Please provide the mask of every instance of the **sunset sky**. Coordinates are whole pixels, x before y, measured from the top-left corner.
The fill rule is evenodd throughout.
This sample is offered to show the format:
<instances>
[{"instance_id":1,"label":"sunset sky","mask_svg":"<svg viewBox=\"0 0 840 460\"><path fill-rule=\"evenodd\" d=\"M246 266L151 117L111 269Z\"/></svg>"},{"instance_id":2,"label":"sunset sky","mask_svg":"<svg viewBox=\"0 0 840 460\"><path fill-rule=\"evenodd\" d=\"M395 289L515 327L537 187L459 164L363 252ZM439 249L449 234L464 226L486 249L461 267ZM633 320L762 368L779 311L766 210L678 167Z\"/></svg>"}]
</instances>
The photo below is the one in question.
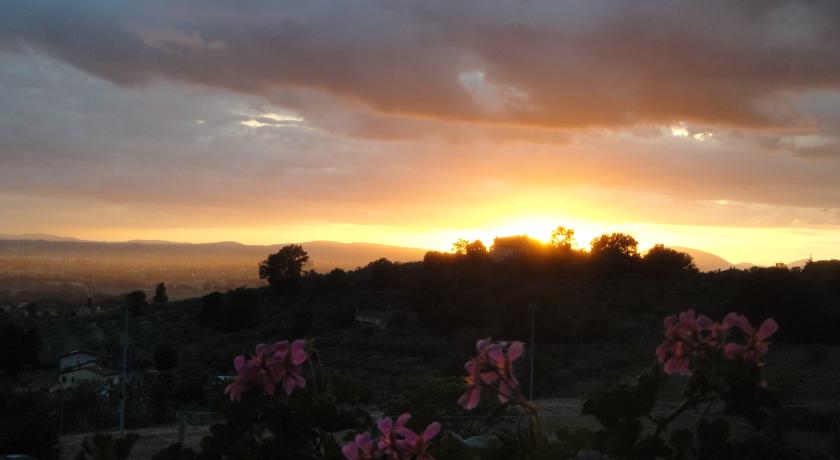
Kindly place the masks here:
<instances>
[{"instance_id":1,"label":"sunset sky","mask_svg":"<svg viewBox=\"0 0 840 460\"><path fill-rule=\"evenodd\" d=\"M707 250L734 262L772 263L807 258L840 258L840 3L820 1L437 1L65 1L7 0L0 2L0 233L42 232L95 240L160 239L199 242L230 240L257 244L318 240L379 243L447 250L456 238L485 239L522 232L545 240L557 224L577 229L581 245L602 232L623 231L635 235L646 248L656 242Z\"/></svg>"}]
</instances>

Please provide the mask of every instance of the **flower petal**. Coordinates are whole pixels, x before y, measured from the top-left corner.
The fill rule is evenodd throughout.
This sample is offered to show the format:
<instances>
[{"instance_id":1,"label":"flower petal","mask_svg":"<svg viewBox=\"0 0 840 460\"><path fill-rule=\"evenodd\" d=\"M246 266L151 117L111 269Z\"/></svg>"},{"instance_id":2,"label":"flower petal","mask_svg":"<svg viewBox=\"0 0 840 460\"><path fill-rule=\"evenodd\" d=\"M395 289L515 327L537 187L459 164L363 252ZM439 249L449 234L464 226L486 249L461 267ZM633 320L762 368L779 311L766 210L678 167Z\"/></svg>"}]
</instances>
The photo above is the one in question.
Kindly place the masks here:
<instances>
[{"instance_id":1,"label":"flower petal","mask_svg":"<svg viewBox=\"0 0 840 460\"><path fill-rule=\"evenodd\" d=\"M357 460L359 459L357 443L351 442L343 446L342 451L343 454L346 460Z\"/></svg>"},{"instance_id":2,"label":"flower petal","mask_svg":"<svg viewBox=\"0 0 840 460\"><path fill-rule=\"evenodd\" d=\"M771 318L764 321L761 325L757 333L757 337L759 341L763 341L771 336L776 333L778 329L778 325L776 321Z\"/></svg>"},{"instance_id":3,"label":"flower petal","mask_svg":"<svg viewBox=\"0 0 840 460\"><path fill-rule=\"evenodd\" d=\"M411 414L407 413L403 413L397 420L394 428L395 430L399 430L405 426L411 418Z\"/></svg>"},{"instance_id":4,"label":"flower petal","mask_svg":"<svg viewBox=\"0 0 840 460\"><path fill-rule=\"evenodd\" d=\"M433 422L423 431L422 437L427 441L432 439L440 432L441 428L441 424L437 422Z\"/></svg>"},{"instance_id":5,"label":"flower petal","mask_svg":"<svg viewBox=\"0 0 840 460\"><path fill-rule=\"evenodd\" d=\"M393 426L393 421L387 417L382 417L377 422L377 426L380 432L384 434L389 433Z\"/></svg>"},{"instance_id":6,"label":"flower petal","mask_svg":"<svg viewBox=\"0 0 840 460\"><path fill-rule=\"evenodd\" d=\"M236 356L234 360L234 367L237 372L238 372L244 367L246 363L246 359L245 356L241 355L240 356Z\"/></svg>"},{"instance_id":7,"label":"flower petal","mask_svg":"<svg viewBox=\"0 0 840 460\"><path fill-rule=\"evenodd\" d=\"M513 341L508 350L507 356L510 362L512 362L519 358L523 354L524 350L524 346L522 342L518 341Z\"/></svg>"}]
</instances>

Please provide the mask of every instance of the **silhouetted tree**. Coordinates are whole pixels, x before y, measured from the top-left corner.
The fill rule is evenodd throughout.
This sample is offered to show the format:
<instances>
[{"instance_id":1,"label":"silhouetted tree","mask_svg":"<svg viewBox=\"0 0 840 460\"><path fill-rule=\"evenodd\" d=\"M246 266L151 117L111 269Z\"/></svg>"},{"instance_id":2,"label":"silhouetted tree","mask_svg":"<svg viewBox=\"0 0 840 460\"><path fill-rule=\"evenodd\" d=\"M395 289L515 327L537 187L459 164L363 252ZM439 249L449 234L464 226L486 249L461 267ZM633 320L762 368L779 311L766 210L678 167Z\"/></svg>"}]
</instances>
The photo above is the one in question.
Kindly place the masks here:
<instances>
[{"instance_id":1,"label":"silhouetted tree","mask_svg":"<svg viewBox=\"0 0 840 460\"><path fill-rule=\"evenodd\" d=\"M165 283L161 282L156 287L155 294L153 298L153 303L168 303L168 297Z\"/></svg>"},{"instance_id":2,"label":"silhouetted tree","mask_svg":"<svg viewBox=\"0 0 840 460\"><path fill-rule=\"evenodd\" d=\"M396 288L399 280L397 265L386 258L381 258L368 264L363 270L369 274L371 287L378 289Z\"/></svg>"},{"instance_id":3,"label":"silhouetted tree","mask_svg":"<svg viewBox=\"0 0 840 460\"><path fill-rule=\"evenodd\" d=\"M693 262L693 258L689 254L668 248L661 244L657 244L646 253L642 260L643 268L646 273L658 278L662 278L682 273L695 273L698 271Z\"/></svg>"},{"instance_id":4,"label":"silhouetted tree","mask_svg":"<svg viewBox=\"0 0 840 460\"><path fill-rule=\"evenodd\" d=\"M13 377L19 375L27 364L34 364L38 362L38 356L42 347L42 343L40 338L34 328L27 330L13 323L8 323L0 327L0 370L4 371Z\"/></svg>"},{"instance_id":5,"label":"silhouetted tree","mask_svg":"<svg viewBox=\"0 0 840 460\"><path fill-rule=\"evenodd\" d=\"M54 408L50 402L50 398L16 391L5 391L0 391L0 452L24 454L44 460L60 459L58 430Z\"/></svg>"},{"instance_id":6,"label":"silhouetted tree","mask_svg":"<svg viewBox=\"0 0 840 460\"><path fill-rule=\"evenodd\" d=\"M453 245L453 254L471 256L473 257L487 254L487 249L483 242L479 240L477 240L470 242L464 239L458 239Z\"/></svg>"},{"instance_id":7,"label":"silhouetted tree","mask_svg":"<svg viewBox=\"0 0 840 460\"><path fill-rule=\"evenodd\" d=\"M640 259L638 251L638 243L636 239L629 235L621 233L613 233L599 236L592 240L591 245L591 256L593 265L595 269L603 274L615 274L633 270Z\"/></svg>"},{"instance_id":8,"label":"silhouetted tree","mask_svg":"<svg viewBox=\"0 0 840 460\"><path fill-rule=\"evenodd\" d=\"M267 259L259 264L259 273L260 279L267 279L270 285L274 288L280 291L294 291L299 285L304 264L310 259L307 254L300 245L288 245L280 249L277 253L269 255Z\"/></svg>"},{"instance_id":9,"label":"silhouetted tree","mask_svg":"<svg viewBox=\"0 0 840 460\"><path fill-rule=\"evenodd\" d=\"M142 316L145 312L145 308L148 304L145 292L141 290L137 290L129 293L125 296L125 303L129 309L132 315L138 316Z\"/></svg>"},{"instance_id":10,"label":"silhouetted tree","mask_svg":"<svg viewBox=\"0 0 840 460\"><path fill-rule=\"evenodd\" d=\"M325 288L330 291L342 291L348 288L347 275L346 271L339 268L335 268L328 273L326 277Z\"/></svg>"},{"instance_id":11,"label":"silhouetted tree","mask_svg":"<svg viewBox=\"0 0 840 460\"><path fill-rule=\"evenodd\" d=\"M202 297L202 307L199 314L199 321L203 324L210 324L216 321L219 317L224 307L224 295L219 292L213 292Z\"/></svg>"},{"instance_id":12,"label":"silhouetted tree","mask_svg":"<svg viewBox=\"0 0 840 460\"><path fill-rule=\"evenodd\" d=\"M216 326L223 331L234 331L252 327L259 323L260 313L258 306L255 301L254 292L246 287L240 287L228 292L228 302L225 309L224 315L222 315L222 322Z\"/></svg>"},{"instance_id":13,"label":"silhouetted tree","mask_svg":"<svg viewBox=\"0 0 840 460\"><path fill-rule=\"evenodd\" d=\"M161 344L155 349L154 354L155 368L160 371L167 371L175 367L178 361L178 354L174 347L168 344Z\"/></svg>"},{"instance_id":14,"label":"silhouetted tree","mask_svg":"<svg viewBox=\"0 0 840 460\"><path fill-rule=\"evenodd\" d=\"M467 251L467 247L469 244L468 240L461 238L454 242L452 248L452 253L460 255L466 255Z\"/></svg>"},{"instance_id":15,"label":"silhouetted tree","mask_svg":"<svg viewBox=\"0 0 840 460\"><path fill-rule=\"evenodd\" d=\"M574 236L575 232L573 229L559 226L552 232L551 238L549 243L552 247L568 251L571 250L575 242Z\"/></svg>"}]
</instances>

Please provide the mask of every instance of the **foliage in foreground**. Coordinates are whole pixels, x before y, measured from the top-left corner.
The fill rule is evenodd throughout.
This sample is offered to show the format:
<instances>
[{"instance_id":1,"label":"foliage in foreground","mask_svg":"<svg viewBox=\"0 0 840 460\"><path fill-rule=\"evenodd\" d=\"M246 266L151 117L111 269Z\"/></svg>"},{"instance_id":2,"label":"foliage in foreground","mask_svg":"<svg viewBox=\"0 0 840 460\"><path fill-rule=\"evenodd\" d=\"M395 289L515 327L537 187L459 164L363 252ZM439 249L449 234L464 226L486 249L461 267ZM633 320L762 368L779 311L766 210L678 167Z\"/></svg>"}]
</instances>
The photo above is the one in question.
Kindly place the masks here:
<instances>
[{"instance_id":1,"label":"foliage in foreground","mask_svg":"<svg viewBox=\"0 0 840 460\"><path fill-rule=\"evenodd\" d=\"M479 408L485 394L499 402L487 417L484 431L466 438L436 422L423 426L412 422L412 415L406 412L394 420L386 415L375 420L366 412L338 395L347 394L336 380L320 379L316 352L311 342L300 340L258 345L252 357L239 356L233 361L237 376L225 390L231 401L222 407L227 422L213 426L197 453L174 444L157 455L156 459L321 459L374 460L507 459L676 459L765 458L760 446L736 440L725 418L706 419L712 404L722 404L728 414L750 421L757 433L767 428L778 405L761 374L770 339L779 326L770 318L756 328L743 316L731 312L720 323L690 310L664 319L664 340L656 350L657 360L633 381L617 385L585 402L582 415L593 416L602 427L595 431L562 429L550 435L543 429L538 408L523 395L513 367L524 352L524 343L481 339L476 344L477 354L466 363L465 391L456 402L467 410ZM662 382L668 374L688 375L683 402L667 415L653 414ZM703 408L699 416L688 427L675 423L686 409Z\"/></svg>"}]
</instances>

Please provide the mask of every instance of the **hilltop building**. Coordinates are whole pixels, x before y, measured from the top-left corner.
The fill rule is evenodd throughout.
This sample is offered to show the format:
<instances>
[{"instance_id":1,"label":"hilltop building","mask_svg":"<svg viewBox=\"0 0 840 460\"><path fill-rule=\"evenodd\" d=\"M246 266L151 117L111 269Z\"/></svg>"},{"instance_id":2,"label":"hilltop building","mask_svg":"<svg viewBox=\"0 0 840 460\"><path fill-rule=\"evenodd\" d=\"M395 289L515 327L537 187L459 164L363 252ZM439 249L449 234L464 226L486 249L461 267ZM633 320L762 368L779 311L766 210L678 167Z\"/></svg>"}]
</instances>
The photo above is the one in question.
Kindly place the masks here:
<instances>
[{"instance_id":1,"label":"hilltop building","mask_svg":"<svg viewBox=\"0 0 840 460\"><path fill-rule=\"evenodd\" d=\"M365 309L357 309L355 319L356 324L358 324L375 327L381 329L385 329L387 326L388 319L390 315L389 311Z\"/></svg>"},{"instance_id":2,"label":"hilltop building","mask_svg":"<svg viewBox=\"0 0 840 460\"><path fill-rule=\"evenodd\" d=\"M493 260L500 261L514 258L518 258L537 253L545 249L543 244L525 235L517 235L519 236L499 237L495 238L490 250Z\"/></svg>"},{"instance_id":3,"label":"hilltop building","mask_svg":"<svg viewBox=\"0 0 840 460\"><path fill-rule=\"evenodd\" d=\"M58 383L61 389L71 387L83 382L92 382L110 385L115 385L119 383L120 379L120 372L106 367L102 364L103 358L96 354L86 350L75 350L60 357Z\"/></svg>"}]
</instances>

